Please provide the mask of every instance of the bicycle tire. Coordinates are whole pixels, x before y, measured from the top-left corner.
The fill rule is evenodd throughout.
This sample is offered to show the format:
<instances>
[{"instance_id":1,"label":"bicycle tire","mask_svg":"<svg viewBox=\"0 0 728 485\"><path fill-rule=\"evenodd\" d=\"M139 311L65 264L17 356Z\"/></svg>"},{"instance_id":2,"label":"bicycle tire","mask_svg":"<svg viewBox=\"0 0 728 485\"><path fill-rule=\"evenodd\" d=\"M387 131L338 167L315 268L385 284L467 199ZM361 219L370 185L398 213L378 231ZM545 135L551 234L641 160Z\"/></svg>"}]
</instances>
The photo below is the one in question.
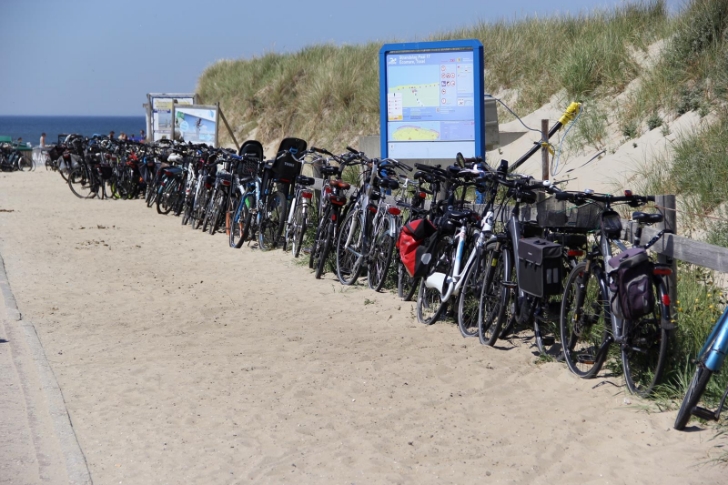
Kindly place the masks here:
<instances>
[{"instance_id":1,"label":"bicycle tire","mask_svg":"<svg viewBox=\"0 0 728 485\"><path fill-rule=\"evenodd\" d=\"M30 171L33 169L33 164L27 160L24 156L20 156L17 163L18 171L19 171L23 172L27 170Z\"/></svg>"},{"instance_id":2,"label":"bicycle tire","mask_svg":"<svg viewBox=\"0 0 728 485\"><path fill-rule=\"evenodd\" d=\"M362 253L364 219L363 214L359 211L353 211L348 214L341 224L336 243L336 270L339 281L344 285L351 285L358 279L361 273L363 265L363 257L359 257L356 253ZM351 227L356 216L358 220L357 224L350 237ZM351 241L350 248L346 247L347 240Z\"/></svg>"},{"instance_id":3,"label":"bicycle tire","mask_svg":"<svg viewBox=\"0 0 728 485\"><path fill-rule=\"evenodd\" d=\"M88 171L81 166L74 169L69 173L67 183L72 192L79 198L92 198L96 196L96 192L99 188L93 189L94 182Z\"/></svg>"},{"instance_id":4,"label":"bicycle tire","mask_svg":"<svg viewBox=\"0 0 728 485\"><path fill-rule=\"evenodd\" d=\"M193 218L192 229L195 230L199 229L201 227L205 214L205 209L207 205L207 199L209 194L209 190L203 189L198 196L195 201L195 206L193 209Z\"/></svg>"},{"instance_id":5,"label":"bicycle tire","mask_svg":"<svg viewBox=\"0 0 728 485\"><path fill-rule=\"evenodd\" d=\"M321 255L326 237L328 233L328 225L330 222L329 216L321 219L317 227L312 245L311 251L309 257L309 268L312 269L317 270L319 260L321 259ZM316 279L320 278L321 273L319 273Z\"/></svg>"},{"instance_id":6,"label":"bicycle tire","mask_svg":"<svg viewBox=\"0 0 728 485\"><path fill-rule=\"evenodd\" d=\"M440 292L435 289L426 287L426 279L422 278L419 286L417 304L417 318L420 323L427 325L431 325L438 321L446 305L442 302Z\"/></svg>"},{"instance_id":7,"label":"bicycle tire","mask_svg":"<svg viewBox=\"0 0 728 485\"><path fill-rule=\"evenodd\" d=\"M158 214L163 215L167 215L171 211L172 207L170 200L171 195L176 187L176 180L169 180L164 186L161 194L157 197L156 204L156 209Z\"/></svg>"},{"instance_id":8,"label":"bicycle tire","mask_svg":"<svg viewBox=\"0 0 728 485\"><path fill-rule=\"evenodd\" d=\"M673 427L677 430L684 430L692 415L692 411L698 403L704 392L711 376L713 372L705 367L701 362L699 362L687 391L679 409Z\"/></svg>"},{"instance_id":9,"label":"bicycle tire","mask_svg":"<svg viewBox=\"0 0 728 485\"><path fill-rule=\"evenodd\" d=\"M203 217L201 231L203 232L207 232L211 221L212 213L217 193L217 189L212 189L208 194L204 210L204 215Z\"/></svg>"},{"instance_id":10,"label":"bicycle tire","mask_svg":"<svg viewBox=\"0 0 728 485\"><path fill-rule=\"evenodd\" d=\"M292 242L292 254L294 258L298 258L300 254L305 234L307 230L308 222L308 212L309 208L307 204L305 207L301 200L297 204L293 217L294 223L294 228Z\"/></svg>"},{"instance_id":11,"label":"bicycle tire","mask_svg":"<svg viewBox=\"0 0 728 485\"><path fill-rule=\"evenodd\" d=\"M601 351L607 337L608 327L610 323L609 301L599 281L599 277L592 268L590 276L586 274L587 261L583 261L575 266L567 279L563 296L559 321L560 327L560 334L564 358L571 372L582 378L594 378L600 370L606 359L606 352ZM579 303L575 300L576 292L579 286L584 286L584 300L580 308L576 308ZM581 312L581 317L575 319L576 314ZM586 276L586 286L582 279Z\"/></svg>"},{"instance_id":12,"label":"bicycle tire","mask_svg":"<svg viewBox=\"0 0 728 485\"><path fill-rule=\"evenodd\" d=\"M621 345L621 355L625 379L628 389L634 394L647 397L661 380L666 363L669 336L669 332L662 327L662 319L660 302L662 301L662 294L658 286L653 282L652 287L656 297L653 312L635 321L623 321L623 341Z\"/></svg>"},{"instance_id":13,"label":"bicycle tire","mask_svg":"<svg viewBox=\"0 0 728 485\"><path fill-rule=\"evenodd\" d=\"M399 258L397 260L398 284L398 296L404 301L411 301L419 286L419 278L414 277L409 274Z\"/></svg>"},{"instance_id":14,"label":"bicycle tire","mask_svg":"<svg viewBox=\"0 0 728 485\"><path fill-rule=\"evenodd\" d=\"M274 192L268 197L265 210L260 215L260 221L258 235L260 251L267 251L275 248L282 233L285 222L285 212L286 200L285 195L281 192Z\"/></svg>"},{"instance_id":15,"label":"bicycle tire","mask_svg":"<svg viewBox=\"0 0 728 485\"><path fill-rule=\"evenodd\" d=\"M213 204L212 211L210 226L208 231L210 235L214 235L220 225L223 213L223 209L227 195L222 191L218 191L216 195L215 200Z\"/></svg>"},{"instance_id":16,"label":"bicycle tire","mask_svg":"<svg viewBox=\"0 0 728 485\"><path fill-rule=\"evenodd\" d=\"M511 290L503 284L506 280L512 266L511 255L509 249L497 250L496 244L490 244L485 247L484 263L486 270L479 300L478 323L478 336L480 343L484 345L493 346L500 336L502 325L509 315L505 312L510 302Z\"/></svg>"},{"instance_id":17,"label":"bicycle tire","mask_svg":"<svg viewBox=\"0 0 728 485\"><path fill-rule=\"evenodd\" d=\"M329 221L329 223L324 226L325 234L320 252L320 256L316 265L315 278L319 280L324 273L326 265L330 252L334 235L333 233L335 227L333 222Z\"/></svg>"},{"instance_id":18,"label":"bicycle tire","mask_svg":"<svg viewBox=\"0 0 728 485\"><path fill-rule=\"evenodd\" d=\"M458 300L458 327L463 337L474 337L478 336L480 297L482 293L483 280L486 273L482 254L478 254L466 274L465 279Z\"/></svg>"},{"instance_id":19,"label":"bicycle tire","mask_svg":"<svg viewBox=\"0 0 728 485\"><path fill-rule=\"evenodd\" d=\"M367 281L370 288L377 292L381 290L385 283L388 271L391 264L392 256L394 249L394 237L390 234L392 222L389 218L384 218L376 233L372 239L372 245L369 254L370 256L367 273Z\"/></svg>"}]
</instances>

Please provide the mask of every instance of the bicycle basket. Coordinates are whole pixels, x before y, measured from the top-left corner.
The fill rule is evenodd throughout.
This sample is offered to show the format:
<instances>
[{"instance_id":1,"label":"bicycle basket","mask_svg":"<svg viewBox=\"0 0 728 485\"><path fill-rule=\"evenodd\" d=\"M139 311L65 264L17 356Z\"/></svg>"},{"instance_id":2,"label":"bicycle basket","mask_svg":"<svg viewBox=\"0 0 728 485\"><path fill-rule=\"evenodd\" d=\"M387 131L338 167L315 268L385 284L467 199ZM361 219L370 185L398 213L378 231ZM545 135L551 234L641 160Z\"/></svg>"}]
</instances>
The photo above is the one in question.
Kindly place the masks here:
<instances>
[{"instance_id":1,"label":"bicycle basket","mask_svg":"<svg viewBox=\"0 0 728 485\"><path fill-rule=\"evenodd\" d=\"M576 206L569 202L556 200L553 196L536 203L537 217L538 226L558 230L564 232L587 232L599 229L600 221L600 216L604 209L601 204L593 202L588 202L580 206Z\"/></svg>"}]
</instances>

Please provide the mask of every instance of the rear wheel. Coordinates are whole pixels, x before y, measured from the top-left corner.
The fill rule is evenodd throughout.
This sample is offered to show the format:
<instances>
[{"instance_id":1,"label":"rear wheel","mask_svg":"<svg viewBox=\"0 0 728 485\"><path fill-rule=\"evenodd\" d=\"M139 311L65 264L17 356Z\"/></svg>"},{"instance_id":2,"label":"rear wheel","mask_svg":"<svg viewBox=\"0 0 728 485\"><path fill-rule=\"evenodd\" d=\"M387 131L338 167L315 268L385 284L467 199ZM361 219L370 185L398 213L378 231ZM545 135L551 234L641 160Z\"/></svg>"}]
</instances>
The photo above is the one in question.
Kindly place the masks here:
<instances>
[{"instance_id":1,"label":"rear wheel","mask_svg":"<svg viewBox=\"0 0 728 485\"><path fill-rule=\"evenodd\" d=\"M304 238L308 225L308 206L304 206L300 200L296 207L293 218L294 228L292 242L293 243L292 250L292 254L297 259L300 253Z\"/></svg>"},{"instance_id":2,"label":"rear wheel","mask_svg":"<svg viewBox=\"0 0 728 485\"><path fill-rule=\"evenodd\" d=\"M582 378L590 378L596 376L604 362L607 353L600 351L606 338L610 314L608 310L608 299L599 283L598 275L586 272L587 262L580 262L571 272L565 285L565 290L562 301L560 316L560 335L566 363L572 372ZM576 300L581 290L581 302Z\"/></svg>"},{"instance_id":3,"label":"rear wheel","mask_svg":"<svg viewBox=\"0 0 728 485\"><path fill-rule=\"evenodd\" d=\"M626 383L630 391L641 396L646 396L650 394L655 386L661 379L666 360L668 340L668 331L661 327L661 296L654 284L652 287L655 292L655 303L653 312L635 321L625 321L623 331L624 341L621 346L621 355Z\"/></svg>"},{"instance_id":4,"label":"rear wheel","mask_svg":"<svg viewBox=\"0 0 728 485\"><path fill-rule=\"evenodd\" d=\"M705 368L702 362L699 362L693 377L679 410L673 427L678 430L683 430L689 421L692 415L692 411L698 403L704 392L712 373L709 369Z\"/></svg>"},{"instance_id":5,"label":"rear wheel","mask_svg":"<svg viewBox=\"0 0 728 485\"><path fill-rule=\"evenodd\" d=\"M285 213L286 199L283 193L276 192L269 195L264 212L261 216L260 220L259 235L259 246L262 251L266 251L275 248L282 233L283 227L285 223Z\"/></svg>"},{"instance_id":6,"label":"rear wheel","mask_svg":"<svg viewBox=\"0 0 728 485\"><path fill-rule=\"evenodd\" d=\"M368 286L375 291L380 291L386 280L387 275L391 262L394 249L394 239L391 234L393 231L392 222L389 218L385 218L380 225L377 232L374 236L372 242L372 247L369 253L370 257L367 274Z\"/></svg>"},{"instance_id":7,"label":"rear wheel","mask_svg":"<svg viewBox=\"0 0 728 485\"><path fill-rule=\"evenodd\" d=\"M419 283L419 278L410 276L401 260L397 260L398 287L398 296L405 301L410 301L418 289Z\"/></svg>"},{"instance_id":8,"label":"rear wheel","mask_svg":"<svg viewBox=\"0 0 728 485\"><path fill-rule=\"evenodd\" d=\"M27 160L24 156L20 156L18 160L18 170L21 171L29 171L33 168L32 161Z\"/></svg>"},{"instance_id":9,"label":"rear wheel","mask_svg":"<svg viewBox=\"0 0 728 485\"><path fill-rule=\"evenodd\" d=\"M362 267L363 257L363 236L362 232L364 224L364 218L360 211L352 211L346 217L341 224L336 243L336 264L337 276L340 282L345 285L350 285L355 282L360 275Z\"/></svg>"},{"instance_id":10,"label":"rear wheel","mask_svg":"<svg viewBox=\"0 0 728 485\"><path fill-rule=\"evenodd\" d=\"M427 288L425 279L423 278L420 283L419 287L417 305L417 317L419 322L428 325L435 323L440 318L445 306L442 302L440 293L437 289Z\"/></svg>"},{"instance_id":11,"label":"rear wheel","mask_svg":"<svg viewBox=\"0 0 728 485\"><path fill-rule=\"evenodd\" d=\"M211 224L210 222L209 233L210 235L214 235L218 228L221 224L227 199L227 195L222 191L218 191L216 195L215 200L212 207L212 213L210 218Z\"/></svg>"}]
</instances>

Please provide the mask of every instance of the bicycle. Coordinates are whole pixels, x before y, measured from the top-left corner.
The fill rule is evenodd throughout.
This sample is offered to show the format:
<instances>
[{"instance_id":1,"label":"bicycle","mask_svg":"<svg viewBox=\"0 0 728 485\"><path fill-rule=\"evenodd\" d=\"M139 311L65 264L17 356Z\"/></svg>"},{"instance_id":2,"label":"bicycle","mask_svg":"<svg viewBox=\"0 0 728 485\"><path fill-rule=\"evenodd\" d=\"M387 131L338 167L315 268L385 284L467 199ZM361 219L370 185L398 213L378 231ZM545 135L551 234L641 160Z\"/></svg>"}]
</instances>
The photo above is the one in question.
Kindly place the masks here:
<instances>
[{"instance_id":1,"label":"bicycle","mask_svg":"<svg viewBox=\"0 0 728 485\"><path fill-rule=\"evenodd\" d=\"M397 180L390 178L398 170L412 171L411 167L394 159L369 159L362 153L348 147L346 148L369 167L364 173L365 184L356 192L356 199L352 208L341 223L341 229L337 237L336 256L337 277L342 284L347 285L353 284L366 266L368 286L378 292L384 284L394 248L394 241L398 233L398 226L395 218L401 212L398 208L379 203L385 192L399 188Z\"/></svg>"},{"instance_id":2,"label":"bicycle","mask_svg":"<svg viewBox=\"0 0 728 485\"><path fill-rule=\"evenodd\" d=\"M678 430L684 430L691 417L694 416L707 421L717 421L719 418L728 396L728 387L723 395L716 410L712 411L706 408L698 406L712 375L720 372L728 350L728 305L716 322L695 360L696 368L678 412L673 427Z\"/></svg>"},{"instance_id":3,"label":"bicycle","mask_svg":"<svg viewBox=\"0 0 728 485\"><path fill-rule=\"evenodd\" d=\"M316 211L316 205L311 203L314 194L310 187L314 185L316 179L302 175L298 175L295 180L292 199L288 209L288 215L285 224L282 250L286 251L290 245L293 257L297 258L300 253L306 231L311 222L317 218L317 213L309 214L310 210ZM315 156L313 160L307 161L304 156L313 153L317 153L315 146L303 153L292 156L304 166L307 164L313 165L321 162L322 157L319 155Z\"/></svg>"},{"instance_id":4,"label":"bicycle","mask_svg":"<svg viewBox=\"0 0 728 485\"><path fill-rule=\"evenodd\" d=\"M318 152L329 156L331 158L323 160L323 165L320 170L323 180L320 199L319 220L313 242L309 259L309 267L315 271L315 278L320 279L323 274L330 256L332 247L337 243L341 220L345 218L356 197L347 198L347 192L350 188L350 184L341 179L341 175L345 167L355 162L355 155L351 153L336 156L324 149L314 148ZM338 166L331 165L332 162L337 162Z\"/></svg>"},{"instance_id":5,"label":"bicycle","mask_svg":"<svg viewBox=\"0 0 728 485\"><path fill-rule=\"evenodd\" d=\"M667 277L672 271L668 264L652 264L649 286L645 291L651 292L654 305L642 317L631 319L621 318L614 309L614 300L621 290L609 282L615 269L612 259L612 245L616 246L626 255L627 247L620 241L622 226L619 215L611 206L624 202L637 208L655 200L653 196L639 196L626 191L624 197L588 192L562 192L555 195L556 200L567 201L578 206L593 204L599 214L600 223L593 248L587 252L585 259L576 265L568 276L563 295L560 316L560 333L564 358L570 370L582 379L595 377L605 362L612 342L619 346L625 382L630 392L643 396L650 394L656 384L660 381L666 362L669 331L675 328L671 318ZM642 226L662 222L663 215L634 212L631 219L638 225L632 247L646 250L657 242L667 231L663 229L643 246L638 245Z\"/></svg>"}]
</instances>

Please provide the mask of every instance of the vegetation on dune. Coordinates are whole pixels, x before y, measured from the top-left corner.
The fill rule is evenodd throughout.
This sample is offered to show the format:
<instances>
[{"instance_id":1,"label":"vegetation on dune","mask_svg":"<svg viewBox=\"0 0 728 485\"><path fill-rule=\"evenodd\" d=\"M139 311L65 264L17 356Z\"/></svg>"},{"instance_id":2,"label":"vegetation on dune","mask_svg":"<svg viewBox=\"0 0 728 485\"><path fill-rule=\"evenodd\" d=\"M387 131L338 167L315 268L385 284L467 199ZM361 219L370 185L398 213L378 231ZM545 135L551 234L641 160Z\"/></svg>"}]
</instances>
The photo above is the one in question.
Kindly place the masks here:
<instances>
[{"instance_id":1,"label":"vegetation on dune","mask_svg":"<svg viewBox=\"0 0 728 485\"><path fill-rule=\"evenodd\" d=\"M219 61L205 70L199 81L198 92L205 102L219 102L238 135L244 135L257 127L256 137L265 143L289 135L296 135L324 145L343 145L355 140L358 135L377 133L379 120L379 42L355 46L314 45L288 55L270 53L251 59ZM563 88L573 100L621 91L640 72L630 53L631 49L643 49L666 34L669 22L663 0L655 0L629 5L612 11L598 11L571 16L540 18L477 24L454 32L433 35L428 40L476 38L484 44L487 90L494 94L510 89L519 94L510 104L518 112L526 113L540 106Z\"/></svg>"}]
</instances>

